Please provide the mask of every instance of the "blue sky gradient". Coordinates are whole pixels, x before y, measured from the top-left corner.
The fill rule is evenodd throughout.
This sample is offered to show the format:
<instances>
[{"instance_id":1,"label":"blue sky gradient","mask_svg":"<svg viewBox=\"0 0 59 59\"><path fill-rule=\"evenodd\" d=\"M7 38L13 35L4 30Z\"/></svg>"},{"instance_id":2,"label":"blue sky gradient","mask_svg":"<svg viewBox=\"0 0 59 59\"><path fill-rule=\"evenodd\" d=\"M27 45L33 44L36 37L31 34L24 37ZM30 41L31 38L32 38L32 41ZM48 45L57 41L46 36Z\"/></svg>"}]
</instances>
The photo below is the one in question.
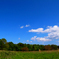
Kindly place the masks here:
<instances>
[{"instance_id":1,"label":"blue sky gradient","mask_svg":"<svg viewBox=\"0 0 59 59\"><path fill-rule=\"evenodd\" d=\"M45 44L43 45L48 44L54 44L59 45L59 38L57 39L52 39L54 40L50 39L53 41L42 41L38 42L37 40L34 41L30 39L35 36L39 37L43 37L48 36L48 33L44 33L40 32L41 33L37 32L30 32L28 31L32 29L35 30L33 29L43 28L44 30L47 29L47 26L52 26L52 27L56 25L57 26L59 27L59 0L7 0L9 1L5 0L1 0L3 1L0 1L0 39L3 38L5 38L7 41L8 42L12 41L14 43L19 43L20 42L25 43L29 44L27 43L32 44ZM27 28L26 25L29 25ZM22 27L23 26L25 27Z\"/></svg>"}]
</instances>

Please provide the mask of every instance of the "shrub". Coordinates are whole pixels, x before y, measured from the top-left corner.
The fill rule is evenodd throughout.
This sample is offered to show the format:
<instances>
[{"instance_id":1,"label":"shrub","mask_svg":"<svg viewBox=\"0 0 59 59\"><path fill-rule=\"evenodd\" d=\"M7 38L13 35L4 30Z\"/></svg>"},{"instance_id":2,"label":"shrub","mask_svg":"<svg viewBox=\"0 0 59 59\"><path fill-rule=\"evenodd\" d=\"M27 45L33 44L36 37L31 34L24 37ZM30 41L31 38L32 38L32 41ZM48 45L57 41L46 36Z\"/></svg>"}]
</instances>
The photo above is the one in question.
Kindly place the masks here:
<instances>
[{"instance_id":1,"label":"shrub","mask_svg":"<svg viewBox=\"0 0 59 59\"><path fill-rule=\"evenodd\" d=\"M59 46L55 45L52 44L51 46L52 50L57 50L59 48L57 47Z\"/></svg>"}]
</instances>

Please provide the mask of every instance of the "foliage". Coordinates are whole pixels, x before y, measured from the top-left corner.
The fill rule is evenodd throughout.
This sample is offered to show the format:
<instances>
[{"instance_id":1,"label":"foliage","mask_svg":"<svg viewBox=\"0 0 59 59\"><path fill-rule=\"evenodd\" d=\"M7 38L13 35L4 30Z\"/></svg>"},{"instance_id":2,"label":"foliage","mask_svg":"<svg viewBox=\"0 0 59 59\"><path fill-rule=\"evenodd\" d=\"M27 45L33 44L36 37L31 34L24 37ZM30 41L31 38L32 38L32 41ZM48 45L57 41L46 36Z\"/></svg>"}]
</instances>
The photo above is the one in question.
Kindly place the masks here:
<instances>
[{"instance_id":1,"label":"foliage","mask_svg":"<svg viewBox=\"0 0 59 59\"><path fill-rule=\"evenodd\" d=\"M0 39L0 48L1 50L9 48L8 43L7 45L7 40L5 38L1 38L3 39Z\"/></svg>"},{"instance_id":2,"label":"foliage","mask_svg":"<svg viewBox=\"0 0 59 59\"><path fill-rule=\"evenodd\" d=\"M44 50L44 45L39 45L39 49L42 50Z\"/></svg>"},{"instance_id":3,"label":"foliage","mask_svg":"<svg viewBox=\"0 0 59 59\"><path fill-rule=\"evenodd\" d=\"M1 39L4 44L8 43L6 42L8 41L4 38Z\"/></svg>"},{"instance_id":4,"label":"foliage","mask_svg":"<svg viewBox=\"0 0 59 59\"><path fill-rule=\"evenodd\" d=\"M59 47L59 46L55 45L51 44L53 45L44 45L46 46L37 44L30 45L32 44L28 44L24 43L26 44L21 43L15 44L12 42L6 42L8 41L4 38L3 38L1 39L0 40L0 50L4 50L15 51L22 51L20 50L28 51L26 50L33 51L39 51L39 49L42 50L52 50L50 49L55 50L57 50Z\"/></svg>"},{"instance_id":5,"label":"foliage","mask_svg":"<svg viewBox=\"0 0 59 59\"><path fill-rule=\"evenodd\" d=\"M20 49L22 50L20 51L26 51L30 50L26 47L24 47Z\"/></svg>"},{"instance_id":6,"label":"foliage","mask_svg":"<svg viewBox=\"0 0 59 59\"><path fill-rule=\"evenodd\" d=\"M45 50L51 50L51 46L49 45L45 45L44 49L45 47Z\"/></svg>"},{"instance_id":7,"label":"foliage","mask_svg":"<svg viewBox=\"0 0 59 59\"><path fill-rule=\"evenodd\" d=\"M14 47L14 46L13 42L8 42L9 48L7 49L13 51Z\"/></svg>"},{"instance_id":8,"label":"foliage","mask_svg":"<svg viewBox=\"0 0 59 59\"><path fill-rule=\"evenodd\" d=\"M58 46L53 44L51 46L52 50L57 50L58 48Z\"/></svg>"}]
</instances>

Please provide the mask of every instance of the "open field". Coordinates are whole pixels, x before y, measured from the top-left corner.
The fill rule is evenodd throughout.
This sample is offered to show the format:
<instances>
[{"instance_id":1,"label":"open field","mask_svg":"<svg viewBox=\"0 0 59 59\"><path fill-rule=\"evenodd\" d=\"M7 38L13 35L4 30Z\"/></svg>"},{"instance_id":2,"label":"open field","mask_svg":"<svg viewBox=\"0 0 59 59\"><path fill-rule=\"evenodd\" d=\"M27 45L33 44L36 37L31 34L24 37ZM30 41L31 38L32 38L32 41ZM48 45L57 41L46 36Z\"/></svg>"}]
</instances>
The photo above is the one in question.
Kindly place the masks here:
<instances>
[{"instance_id":1,"label":"open field","mask_svg":"<svg viewBox=\"0 0 59 59\"><path fill-rule=\"evenodd\" d=\"M0 59L59 59L59 54L58 50L48 51L44 51L40 52L36 51L32 51L28 52L30 51L26 52L22 52L18 51L20 52L14 51L4 51L0 50Z\"/></svg>"}]
</instances>

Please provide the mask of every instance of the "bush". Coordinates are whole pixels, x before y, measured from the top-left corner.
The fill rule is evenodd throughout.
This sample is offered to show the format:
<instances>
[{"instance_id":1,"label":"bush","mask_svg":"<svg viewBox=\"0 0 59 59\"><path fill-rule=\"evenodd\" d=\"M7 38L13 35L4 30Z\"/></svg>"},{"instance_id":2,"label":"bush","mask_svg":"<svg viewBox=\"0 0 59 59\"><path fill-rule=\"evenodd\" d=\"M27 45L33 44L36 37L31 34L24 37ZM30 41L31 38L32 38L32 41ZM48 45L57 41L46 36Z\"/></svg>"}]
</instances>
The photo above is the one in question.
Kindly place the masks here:
<instances>
[{"instance_id":1,"label":"bush","mask_svg":"<svg viewBox=\"0 0 59 59\"><path fill-rule=\"evenodd\" d=\"M26 47L24 47L20 49L22 50L20 51L26 51L30 50Z\"/></svg>"},{"instance_id":2,"label":"bush","mask_svg":"<svg viewBox=\"0 0 59 59\"><path fill-rule=\"evenodd\" d=\"M57 50L58 48L58 46L56 45L51 45L52 50Z\"/></svg>"}]
</instances>

